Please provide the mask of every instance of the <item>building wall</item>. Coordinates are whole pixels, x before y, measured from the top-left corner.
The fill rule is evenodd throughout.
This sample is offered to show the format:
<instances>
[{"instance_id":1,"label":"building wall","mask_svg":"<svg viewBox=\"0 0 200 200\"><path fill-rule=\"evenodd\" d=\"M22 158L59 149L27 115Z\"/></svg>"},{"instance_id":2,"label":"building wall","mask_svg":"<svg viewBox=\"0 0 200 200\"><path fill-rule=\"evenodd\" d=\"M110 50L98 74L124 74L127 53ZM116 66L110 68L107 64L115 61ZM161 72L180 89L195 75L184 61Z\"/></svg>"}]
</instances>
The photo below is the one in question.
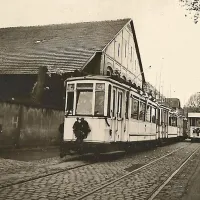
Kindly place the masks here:
<instances>
[{"instance_id":1,"label":"building wall","mask_svg":"<svg viewBox=\"0 0 200 200\"><path fill-rule=\"evenodd\" d=\"M2 132L0 132L0 144L3 145L14 145L17 139L17 133L18 135L17 128L17 117L19 112L19 108L18 106L14 104L0 103L0 123L2 128Z\"/></svg>"},{"instance_id":2,"label":"building wall","mask_svg":"<svg viewBox=\"0 0 200 200\"><path fill-rule=\"evenodd\" d=\"M95 57L90 61L84 69L84 71L90 74L97 75L101 74L100 73L101 56L101 53L96 53Z\"/></svg>"},{"instance_id":3,"label":"building wall","mask_svg":"<svg viewBox=\"0 0 200 200\"><path fill-rule=\"evenodd\" d=\"M138 85L138 86L142 87L142 79L141 72L138 59L138 54L137 56L135 44L132 31L129 24L127 26L123 28L115 38L109 45L105 50L105 54L104 69L103 73L106 74L107 71L107 67L111 67L114 70L119 70L121 74L121 77L126 77L126 80L130 80Z\"/></svg>"},{"instance_id":4,"label":"building wall","mask_svg":"<svg viewBox=\"0 0 200 200\"><path fill-rule=\"evenodd\" d=\"M49 109L45 109L29 107L21 105L0 102L0 113L1 111L0 119L0 123L2 126L2 131L0 134L0 146L10 145L13 146L19 145L20 146L38 146L51 145L58 144L60 135L59 136L58 127L63 121L64 112L62 111Z\"/></svg>"}]
</instances>

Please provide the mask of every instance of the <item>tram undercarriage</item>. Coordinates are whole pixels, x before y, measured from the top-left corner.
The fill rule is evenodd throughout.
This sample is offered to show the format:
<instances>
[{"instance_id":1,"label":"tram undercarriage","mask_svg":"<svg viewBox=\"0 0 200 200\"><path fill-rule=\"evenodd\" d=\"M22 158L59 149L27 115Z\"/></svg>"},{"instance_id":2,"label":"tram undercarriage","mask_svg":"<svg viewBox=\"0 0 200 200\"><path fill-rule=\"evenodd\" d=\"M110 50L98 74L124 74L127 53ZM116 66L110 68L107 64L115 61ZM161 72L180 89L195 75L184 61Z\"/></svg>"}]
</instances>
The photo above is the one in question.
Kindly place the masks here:
<instances>
[{"instance_id":1,"label":"tram undercarriage","mask_svg":"<svg viewBox=\"0 0 200 200\"><path fill-rule=\"evenodd\" d=\"M163 146L168 144L173 143L184 140L185 139L181 137L177 137L175 138L165 138L154 140L143 141L125 142L118 142L98 143L91 142L77 141L68 141L62 142L61 146L60 147L60 157L63 157L68 154L80 154L78 155L90 153L98 155L99 154L112 153L127 152L125 153L134 152L150 149L153 148L160 146Z\"/></svg>"}]
</instances>

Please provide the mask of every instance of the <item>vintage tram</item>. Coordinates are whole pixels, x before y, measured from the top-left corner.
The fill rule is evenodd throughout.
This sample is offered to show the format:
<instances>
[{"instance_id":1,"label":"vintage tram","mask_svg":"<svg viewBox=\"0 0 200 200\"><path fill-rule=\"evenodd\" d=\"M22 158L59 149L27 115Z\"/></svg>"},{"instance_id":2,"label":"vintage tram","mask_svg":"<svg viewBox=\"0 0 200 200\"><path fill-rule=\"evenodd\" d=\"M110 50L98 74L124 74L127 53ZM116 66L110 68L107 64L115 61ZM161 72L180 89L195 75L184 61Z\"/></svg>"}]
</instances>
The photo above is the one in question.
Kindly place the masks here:
<instances>
[{"instance_id":1,"label":"vintage tram","mask_svg":"<svg viewBox=\"0 0 200 200\"><path fill-rule=\"evenodd\" d=\"M109 152L124 151L137 144L148 144L155 145L166 140L175 140L178 138L182 137L181 118L178 114L174 112L168 107L159 104L151 95L144 92L139 88L135 88L125 83L118 81L106 76L85 76L79 77L68 78L65 83L66 87L66 100L64 126L64 133L61 151L61 157L70 151L98 153Z\"/></svg>"},{"instance_id":2,"label":"vintage tram","mask_svg":"<svg viewBox=\"0 0 200 200\"><path fill-rule=\"evenodd\" d=\"M190 113L188 113L189 130L189 137L191 140L191 142L199 142L200 140L200 113L194 112Z\"/></svg>"}]
</instances>

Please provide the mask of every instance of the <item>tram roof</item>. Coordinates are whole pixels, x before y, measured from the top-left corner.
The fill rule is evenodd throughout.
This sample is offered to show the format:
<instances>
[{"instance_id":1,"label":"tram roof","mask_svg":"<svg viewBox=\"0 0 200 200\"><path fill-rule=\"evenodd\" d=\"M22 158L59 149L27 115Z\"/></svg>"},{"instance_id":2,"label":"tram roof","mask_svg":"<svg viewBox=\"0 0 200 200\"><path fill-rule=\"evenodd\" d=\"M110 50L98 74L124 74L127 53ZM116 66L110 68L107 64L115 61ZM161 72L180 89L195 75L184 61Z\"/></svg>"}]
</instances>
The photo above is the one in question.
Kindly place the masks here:
<instances>
[{"instance_id":1,"label":"tram roof","mask_svg":"<svg viewBox=\"0 0 200 200\"><path fill-rule=\"evenodd\" d=\"M200 118L200 113L194 112L190 113L188 113L188 117L191 118Z\"/></svg>"},{"instance_id":2,"label":"tram roof","mask_svg":"<svg viewBox=\"0 0 200 200\"><path fill-rule=\"evenodd\" d=\"M73 77L68 78L64 81L66 82L68 81L72 81L87 80L96 80L107 81L111 82L115 84L117 84L121 86L122 86L127 89L131 87L123 83L121 83L113 79L109 76L93 75L86 75L88 76ZM136 89L132 88L134 91L138 91Z\"/></svg>"},{"instance_id":3,"label":"tram roof","mask_svg":"<svg viewBox=\"0 0 200 200\"><path fill-rule=\"evenodd\" d=\"M89 80L95 80L108 81L115 84L120 85L120 86L125 88L126 89L130 89L130 86L127 85L123 83L121 83L113 79L109 76L93 75L89 75L85 76L73 77L67 78L65 81L65 85L67 81L72 81ZM169 105L167 105L157 102L152 101L150 102L154 104L155 105L156 105L160 108L162 108L166 110L167 110L171 111L169 112L174 114L177 112L173 111L172 107L169 107ZM133 91L137 91L136 89L131 87ZM143 98L145 98L142 95L140 96ZM199 114L200 116L200 113Z\"/></svg>"},{"instance_id":4,"label":"tram roof","mask_svg":"<svg viewBox=\"0 0 200 200\"><path fill-rule=\"evenodd\" d=\"M65 85L67 81L80 81L80 80L82 81L87 80L108 81L112 83L122 87L129 90L131 88L134 92L138 92L137 91L135 88L131 87L130 86L123 83L121 83L113 79L109 76L93 75L86 75L88 76L73 77L67 78L65 81ZM156 106L160 105L156 102L150 100L151 104L155 105L153 106ZM140 94L137 94L142 98L140 99L145 99L145 97Z\"/></svg>"}]
</instances>

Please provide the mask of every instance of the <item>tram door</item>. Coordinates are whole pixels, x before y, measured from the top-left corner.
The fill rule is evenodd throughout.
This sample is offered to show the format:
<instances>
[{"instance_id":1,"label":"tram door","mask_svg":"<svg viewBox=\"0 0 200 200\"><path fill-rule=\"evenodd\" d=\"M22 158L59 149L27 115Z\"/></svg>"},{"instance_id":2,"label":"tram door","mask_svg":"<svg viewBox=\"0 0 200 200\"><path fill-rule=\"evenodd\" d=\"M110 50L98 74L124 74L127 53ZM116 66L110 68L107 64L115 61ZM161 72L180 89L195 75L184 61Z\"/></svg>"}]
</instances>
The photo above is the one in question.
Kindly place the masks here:
<instances>
[{"instance_id":1,"label":"tram door","mask_svg":"<svg viewBox=\"0 0 200 200\"><path fill-rule=\"evenodd\" d=\"M124 104L123 91L117 88L113 88L113 109L114 119L113 117L114 123L113 121L114 127L114 141L121 141L122 137L122 129L124 121L123 110L123 108L122 110Z\"/></svg>"},{"instance_id":2,"label":"tram door","mask_svg":"<svg viewBox=\"0 0 200 200\"><path fill-rule=\"evenodd\" d=\"M165 114L165 138L169 137L168 136L168 111L166 109Z\"/></svg>"},{"instance_id":3,"label":"tram door","mask_svg":"<svg viewBox=\"0 0 200 200\"><path fill-rule=\"evenodd\" d=\"M160 116L161 118L160 113L161 115L161 109L158 108L157 110L157 114L156 127L157 138L161 138L161 134L160 125L161 121Z\"/></svg>"},{"instance_id":4,"label":"tram door","mask_svg":"<svg viewBox=\"0 0 200 200\"><path fill-rule=\"evenodd\" d=\"M162 110L162 133L163 137L162 135L163 138L167 138L168 134L168 111L163 109Z\"/></svg>"},{"instance_id":5,"label":"tram door","mask_svg":"<svg viewBox=\"0 0 200 200\"><path fill-rule=\"evenodd\" d=\"M161 109L161 132L162 138L165 138L165 113L164 109Z\"/></svg>"}]
</instances>

